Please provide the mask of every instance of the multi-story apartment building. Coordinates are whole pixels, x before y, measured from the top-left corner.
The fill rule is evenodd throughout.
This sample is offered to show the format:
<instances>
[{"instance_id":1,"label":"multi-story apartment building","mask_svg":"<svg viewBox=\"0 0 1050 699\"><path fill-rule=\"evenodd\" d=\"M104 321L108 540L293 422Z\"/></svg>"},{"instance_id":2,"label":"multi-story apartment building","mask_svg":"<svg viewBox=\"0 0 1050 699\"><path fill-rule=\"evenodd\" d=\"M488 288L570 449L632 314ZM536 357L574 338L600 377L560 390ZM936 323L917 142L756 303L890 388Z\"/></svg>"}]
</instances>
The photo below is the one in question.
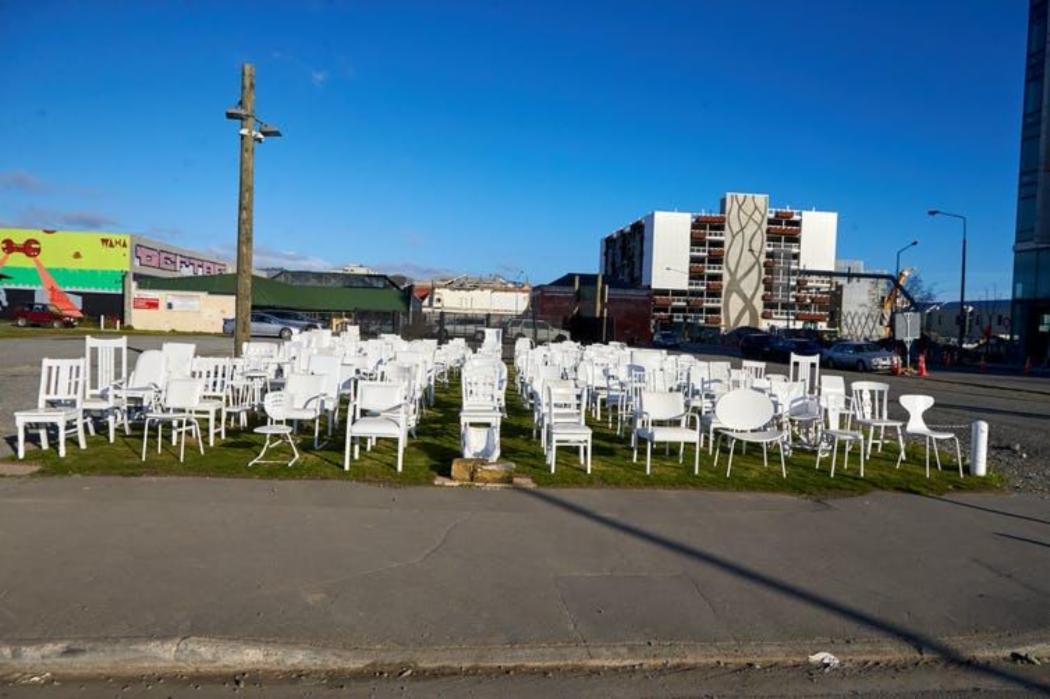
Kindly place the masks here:
<instances>
[{"instance_id":1,"label":"multi-story apartment building","mask_svg":"<svg viewBox=\"0 0 1050 699\"><path fill-rule=\"evenodd\" d=\"M769 195L729 193L722 200L719 213L694 213L655 211L602 239L600 270L609 279L638 288L651 289L653 329L680 328L692 333L704 326L727 332L738 327L827 328L831 299L831 278L805 273L809 271L834 271L838 213L769 207Z\"/></svg>"}]
</instances>

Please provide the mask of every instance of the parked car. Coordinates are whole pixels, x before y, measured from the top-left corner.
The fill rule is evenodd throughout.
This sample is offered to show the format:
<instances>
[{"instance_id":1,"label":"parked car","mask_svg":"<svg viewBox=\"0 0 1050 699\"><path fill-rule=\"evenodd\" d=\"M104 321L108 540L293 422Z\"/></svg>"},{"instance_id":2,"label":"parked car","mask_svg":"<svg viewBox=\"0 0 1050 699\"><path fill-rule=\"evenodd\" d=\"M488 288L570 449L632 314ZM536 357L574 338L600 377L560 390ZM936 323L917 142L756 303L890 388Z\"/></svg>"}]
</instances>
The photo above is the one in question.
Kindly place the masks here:
<instances>
[{"instance_id":1,"label":"parked car","mask_svg":"<svg viewBox=\"0 0 1050 699\"><path fill-rule=\"evenodd\" d=\"M812 340L806 339L777 336L770 341L766 351L766 359L770 361L789 362L791 354L802 355L820 355L823 349L820 344Z\"/></svg>"},{"instance_id":2,"label":"parked car","mask_svg":"<svg viewBox=\"0 0 1050 699\"><path fill-rule=\"evenodd\" d=\"M773 337L767 333L752 333L741 338L739 345L740 351L743 358L751 360L763 360L767 358L769 347Z\"/></svg>"},{"instance_id":3,"label":"parked car","mask_svg":"<svg viewBox=\"0 0 1050 699\"><path fill-rule=\"evenodd\" d=\"M18 307L15 312L15 325L20 327L33 326L48 326L56 328L75 327L77 323L77 318L64 314L47 304L36 303Z\"/></svg>"},{"instance_id":4,"label":"parked car","mask_svg":"<svg viewBox=\"0 0 1050 699\"><path fill-rule=\"evenodd\" d=\"M548 322L543 320L519 319L513 319L505 322L503 326L505 338L514 340L524 337L541 344L547 342L563 341L568 339L568 332L553 326Z\"/></svg>"},{"instance_id":5,"label":"parked car","mask_svg":"<svg viewBox=\"0 0 1050 699\"><path fill-rule=\"evenodd\" d=\"M666 348L673 348L678 347L680 343L679 337L674 331L660 331L655 334L652 343L653 347Z\"/></svg>"},{"instance_id":6,"label":"parked car","mask_svg":"<svg viewBox=\"0 0 1050 699\"><path fill-rule=\"evenodd\" d=\"M882 348L872 342L847 341L834 344L823 352L822 358L825 365L832 368L847 368L859 371L889 371L899 364L900 359L896 353Z\"/></svg>"},{"instance_id":7,"label":"parked car","mask_svg":"<svg viewBox=\"0 0 1050 699\"><path fill-rule=\"evenodd\" d=\"M268 312L252 311L250 325L250 332L251 336L272 337L278 337L286 340L291 338L295 333L317 328L318 324L312 321L278 317ZM223 321L223 333L229 335L233 335L235 328L235 319L229 318Z\"/></svg>"}]
</instances>

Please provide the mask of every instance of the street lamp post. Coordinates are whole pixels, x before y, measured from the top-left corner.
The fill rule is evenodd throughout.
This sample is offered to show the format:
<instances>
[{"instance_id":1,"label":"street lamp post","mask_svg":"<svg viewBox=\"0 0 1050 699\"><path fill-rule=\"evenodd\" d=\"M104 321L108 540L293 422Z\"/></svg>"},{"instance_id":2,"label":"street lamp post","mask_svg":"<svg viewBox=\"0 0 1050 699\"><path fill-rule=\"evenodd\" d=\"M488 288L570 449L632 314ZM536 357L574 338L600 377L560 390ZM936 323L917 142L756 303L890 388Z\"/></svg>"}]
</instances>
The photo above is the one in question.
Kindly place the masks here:
<instances>
[{"instance_id":1,"label":"street lamp post","mask_svg":"<svg viewBox=\"0 0 1050 699\"><path fill-rule=\"evenodd\" d=\"M958 320L959 328L958 339L959 349L961 352L964 342L966 322L965 311L966 268L967 250L967 217L964 215L933 209L927 212L931 217L939 215L959 219L962 223L961 272L959 314Z\"/></svg>"},{"instance_id":2,"label":"street lamp post","mask_svg":"<svg viewBox=\"0 0 1050 699\"><path fill-rule=\"evenodd\" d=\"M235 309L234 356L241 356L243 344L250 339L250 320L252 301L254 170L254 147L256 141L261 142L267 137L281 137L281 132L276 127L264 123L255 117L254 80L254 64L246 63L242 65L241 98L237 105L226 110L227 119L240 121L240 150L237 261L237 277Z\"/></svg>"},{"instance_id":3,"label":"street lamp post","mask_svg":"<svg viewBox=\"0 0 1050 699\"><path fill-rule=\"evenodd\" d=\"M896 254L896 260L895 279L899 280L901 266L900 264L901 254L907 250L918 245L920 241L914 240L908 244L898 250Z\"/></svg>"}]
</instances>

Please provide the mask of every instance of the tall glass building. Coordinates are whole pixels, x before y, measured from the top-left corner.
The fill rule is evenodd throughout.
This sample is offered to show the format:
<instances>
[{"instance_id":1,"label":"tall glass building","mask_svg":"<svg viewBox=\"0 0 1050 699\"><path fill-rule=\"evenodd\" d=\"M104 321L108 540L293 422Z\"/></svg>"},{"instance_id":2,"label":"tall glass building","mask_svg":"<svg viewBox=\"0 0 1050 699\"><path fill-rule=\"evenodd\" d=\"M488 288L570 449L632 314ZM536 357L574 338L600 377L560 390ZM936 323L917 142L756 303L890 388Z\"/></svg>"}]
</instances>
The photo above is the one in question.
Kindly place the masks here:
<instances>
[{"instance_id":1,"label":"tall glass building","mask_svg":"<svg viewBox=\"0 0 1050 699\"><path fill-rule=\"evenodd\" d=\"M1046 131L1050 126L1050 90L1047 85L1048 33L1047 0L1030 0L1021 140L1018 197L1015 243L1012 322L1014 331L1018 335L1026 358L1036 365L1046 364L1050 359L1050 135Z\"/></svg>"}]
</instances>

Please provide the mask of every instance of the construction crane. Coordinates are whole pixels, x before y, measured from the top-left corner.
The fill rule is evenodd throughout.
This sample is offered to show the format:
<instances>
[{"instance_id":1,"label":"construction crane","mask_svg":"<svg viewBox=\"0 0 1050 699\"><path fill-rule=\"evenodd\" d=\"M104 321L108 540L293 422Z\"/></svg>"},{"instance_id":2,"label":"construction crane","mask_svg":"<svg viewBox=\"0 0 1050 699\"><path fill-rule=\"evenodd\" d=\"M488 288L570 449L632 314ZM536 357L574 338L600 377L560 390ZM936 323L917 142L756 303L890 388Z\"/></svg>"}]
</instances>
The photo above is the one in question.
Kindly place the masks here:
<instances>
[{"instance_id":1,"label":"construction crane","mask_svg":"<svg viewBox=\"0 0 1050 699\"><path fill-rule=\"evenodd\" d=\"M907 280L915 271L911 268L903 268L899 273L897 280L893 287L884 299L882 304L881 323L885 337L893 337L892 317L902 291Z\"/></svg>"}]
</instances>

